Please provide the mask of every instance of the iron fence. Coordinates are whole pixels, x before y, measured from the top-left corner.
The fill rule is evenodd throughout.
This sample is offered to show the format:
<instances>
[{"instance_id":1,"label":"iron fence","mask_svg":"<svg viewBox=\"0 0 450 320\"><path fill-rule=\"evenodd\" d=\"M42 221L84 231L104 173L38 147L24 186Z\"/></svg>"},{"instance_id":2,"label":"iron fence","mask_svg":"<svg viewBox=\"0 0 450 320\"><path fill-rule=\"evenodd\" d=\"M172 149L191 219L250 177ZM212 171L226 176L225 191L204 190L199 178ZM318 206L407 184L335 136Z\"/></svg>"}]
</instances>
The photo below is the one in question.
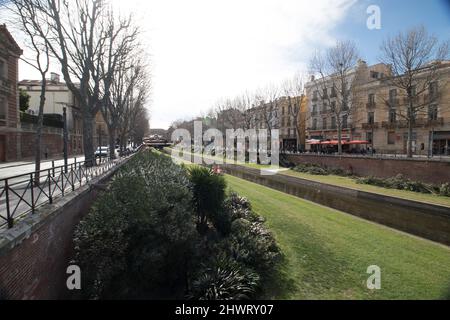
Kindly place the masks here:
<instances>
[{"instance_id":1,"label":"iron fence","mask_svg":"<svg viewBox=\"0 0 450 320\"><path fill-rule=\"evenodd\" d=\"M33 215L38 208L46 204L52 204L56 199L61 198L70 193L86 185L95 178L102 175L123 162L125 158L113 160L108 158L96 160L89 162L79 162L34 172L27 173L0 180L0 230L5 228L12 229L17 221L29 215Z\"/></svg>"}]
</instances>

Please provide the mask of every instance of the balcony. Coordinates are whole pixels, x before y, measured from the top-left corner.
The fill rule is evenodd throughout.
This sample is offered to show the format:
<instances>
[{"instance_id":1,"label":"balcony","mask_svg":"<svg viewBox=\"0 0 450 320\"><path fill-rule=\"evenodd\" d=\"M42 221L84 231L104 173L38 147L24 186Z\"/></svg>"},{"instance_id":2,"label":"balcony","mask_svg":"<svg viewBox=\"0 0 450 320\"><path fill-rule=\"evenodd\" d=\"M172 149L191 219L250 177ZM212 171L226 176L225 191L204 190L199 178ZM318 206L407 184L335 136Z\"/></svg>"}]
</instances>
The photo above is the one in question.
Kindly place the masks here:
<instances>
[{"instance_id":1,"label":"balcony","mask_svg":"<svg viewBox=\"0 0 450 320\"><path fill-rule=\"evenodd\" d=\"M317 102L319 100L317 96L314 96L311 101L313 102Z\"/></svg>"},{"instance_id":2,"label":"balcony","mask_svg":"<svg viewBox=\"0 0 450 320\"><path fill-rule=\"evenodd\" d=\"M428 120L427 122L427 126L435 127L436 126L443 126L444 124L444 118L439 118L436 120Z\"/></svg>"},{"instance_id":3,"label":"balcony","mask_svg":"<svg viewBox=\"0 0 450 320\"><path fill-rule=\"evenodd\" d=\"M363 123L362 125L362 129L367 130L371 130L380 128L379 127L379 123Z\"/></svg>"},{"instance_id":4,"label":"balcony","mask_svg":"<svg viewBox=\"0 0 450 320\"><path fill-rule=\"evenodd\" d=\"M369 102L366 104L366 108L369 109L375 109L376 107L376 103L374 102Z\"/></svg>"},{"instance_id":5,"label":"balcony","mask_svg":"<svg viewBox=\"0 0 450 320\"><path fill-rule=\"evenodd\" d=\"M386 101L386 105L391 108L394 108L399 106L400 104L400 100L398 99L391 99L388 101Z\"/></svg>"},{"instance_id":6,"label":"balcony","mask_svg":"<svg viewBox=\"0 0 450 320\"><path fill-rule=\"evenodd\" d=\"M329 113L329 111L327 110L321 110L320 114L323 115L325 115Z\"/></svg>"}]
</instances>

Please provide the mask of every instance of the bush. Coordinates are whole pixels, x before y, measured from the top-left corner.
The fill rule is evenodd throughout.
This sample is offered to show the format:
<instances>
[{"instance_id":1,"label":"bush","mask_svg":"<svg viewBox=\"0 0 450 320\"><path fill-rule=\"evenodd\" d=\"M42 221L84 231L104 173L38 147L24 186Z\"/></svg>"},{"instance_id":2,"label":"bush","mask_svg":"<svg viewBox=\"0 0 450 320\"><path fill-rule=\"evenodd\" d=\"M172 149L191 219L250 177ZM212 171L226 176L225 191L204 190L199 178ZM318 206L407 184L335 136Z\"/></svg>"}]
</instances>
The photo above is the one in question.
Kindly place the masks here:
<instances>
[{"instance_id":1,"label":"bush","mask_svg":"<svg viewBox=\"0 0 450 320\"><path fill-rule=\"evenodd\" d=\"M256 293L259 283L260 277L254 272L243 267L235 261L226 256L222 255L217 258L212 260L208 265L203 265L194 281L192 282L191 291L187 298L197 300L243 300L250 299Z\"/></svg>"},{"instance_id":2,"label":"bush","mask_svg":"<svg viewBox=\"0 0 450 320\"><path fill-rule=\"evenodd\" d=\"M102 299L157 297L183 295L186 272L196 239L195 224L192 212L192 195L188 178L183 169L172 163L170 159L150 153L145 153L138 156L117 174L108 191L100 196L88 215L77 228L74 237L76 256L76 261L83 270L84 287L89 298ZM171 293L167 288L172 289Z\"/></svg>"},{"instance_id":3,"label":"bush","mask_svg":"<svg viewBox=\"0 0 450 320\"><path fill-rule=\"evenodd\" d=\"M233 222L232 227L231 235L227 243L229 253L238 261L242 263L249 268L251 268L261 274L271 273L277 264L282 259L281 251L277 244L275 239L271 232L260 222L252 222L245 219L239 219Z\"/></svg>"},{"instance_id":4,"label":"bush","mask_svg":"<svg viewBox=\"0 0 450 320\"><path fill-rule=\"evenodd\" d=\"M195 206L198 218L198 224L201 229L207 229L207 220L211 221L218 228L226 223L227 217L224 217L222 208L226 193L226 182L223 176L216 174L209 168L199 167L196 166L189 169L189 177L192 184Z\"/></svg>"},{"instance_id":5,"label":"bush","mask_svg":"<svg viewBox=\"0 0 450 320\"><path fill-rule=\"evenodd\" d=\"M372 185L385 188L401 190L409 191L427 194L437 194L443 196L450 196L450 184L445 184L439 187L423 183L424 182L413 181L404 177L403 175L398 175L392 178L384 179L372 177L358 178L356 183L363 184Z\"/></svg>"},{"instance_id":6,"label":"bush","mask_svg":"<svg viewBox=\"0 0 450 320\"><path fill-rule=\"evenodd\" d=\"M315 175L329 175L329 172L325 169L320 167L320 166L313 164L303 164L296 166L293 170L297 172L310 174Z\"/></svg>"}]
</instances>

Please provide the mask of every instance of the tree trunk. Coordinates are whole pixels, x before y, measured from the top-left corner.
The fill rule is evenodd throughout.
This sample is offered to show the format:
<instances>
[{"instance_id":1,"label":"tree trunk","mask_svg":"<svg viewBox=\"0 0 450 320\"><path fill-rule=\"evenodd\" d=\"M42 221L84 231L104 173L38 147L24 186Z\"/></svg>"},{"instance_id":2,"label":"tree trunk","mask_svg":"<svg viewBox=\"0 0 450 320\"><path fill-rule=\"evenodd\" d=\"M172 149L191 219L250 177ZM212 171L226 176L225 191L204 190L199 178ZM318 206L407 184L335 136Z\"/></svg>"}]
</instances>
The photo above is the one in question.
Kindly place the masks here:
<instances>
[{"instance_id":1,"label":"tree trunk","mask_svg":"<svg viewBox=\"0 0 450 320\"><path fill-rule=\"evenodd\" d=\"M114 160L115 158L116 160L115 147L115 129L113 128L109 128L108 126L109 134L109 139L110 155L110 159Z\"/></svg>"},{"instance_id":2,"label":"tree trunk","mask_svg":"<svg viewBox=\"0 0 450 320\"><path fill-rule=\"evenodd\" d=\"M90 111L85 109L88 109L83 107L83 141L85 160L87 166L95 166L94 149L94 145L93 141L94 135L93 136L94 126L94 118Z\"/></svg>"},{"instance_id":3,"label":"tree trunk","mask_svg":"<svg viewBox=\"0 0 450 320\"><path fill-rule=\"evenodd\" d=\"M408 133L407 152L407 157L409 158L413 158L413 140L412 142L413 134L413 120L411 119L409 119L408 124Z\"/></svg>"},{"instance_id":4,"label":"tree trunk","mask_svg":"<svg viewBox=\"0 0 450 320\"><path fill-rule=\"evenodd\" d=\"M42 131L44 119L44 109L46 98L46 78L44 73L42 77L41 91L40 100L38 120L36 135L35 146L35 185L38 186L40 185L41 158L42 148L41 149L42 139Z\"/></svg>"},{"instance_id":5,"label":"tree trunk","mask_svg":"<svg viewBox=\"0 0 450 320\"><path fill-rule=\"evenodd\" d=\"M338 154L340 157L343 153L342 144L342 127L340 124L338 127Z\"/></svg>"}]
</instances>

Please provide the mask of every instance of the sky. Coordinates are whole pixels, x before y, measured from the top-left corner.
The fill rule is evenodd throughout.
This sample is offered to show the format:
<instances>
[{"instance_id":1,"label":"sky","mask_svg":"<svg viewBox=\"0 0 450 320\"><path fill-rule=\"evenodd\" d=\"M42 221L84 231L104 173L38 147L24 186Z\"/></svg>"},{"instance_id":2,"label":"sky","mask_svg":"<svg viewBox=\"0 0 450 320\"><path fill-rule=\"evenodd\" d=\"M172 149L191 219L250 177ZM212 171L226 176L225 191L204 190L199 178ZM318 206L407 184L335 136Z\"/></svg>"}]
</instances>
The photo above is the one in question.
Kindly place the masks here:
<instances>
[{"instance_id":1,"label":"sky","mask_svg":"<svg viewBox=\"0 0 450 320\"><path fill-rule=\"evenodd\" d=\"M234 96L272 84L277 85L299 73L307 76L308 61L314 52L331 46L338 40L350 39L355 41L362 58L369 63L377 63L379 56L379 47L383 39L400 31L422 24L442 39L450 39L450 1L442 0L245 0L110 0L124 12L131 12L143 31L143 39L150 61L152 77L152 96L149 105L152 128L168 128L174 120L188 119L206 112L220 99ZM367 9L372 4L381 8L381 30L371 30L367 29ZM34 71L22 63L19 72L19 79L38 78ZM53 71L59 72L56 66Z\"/></svg>"}]
</instances>

